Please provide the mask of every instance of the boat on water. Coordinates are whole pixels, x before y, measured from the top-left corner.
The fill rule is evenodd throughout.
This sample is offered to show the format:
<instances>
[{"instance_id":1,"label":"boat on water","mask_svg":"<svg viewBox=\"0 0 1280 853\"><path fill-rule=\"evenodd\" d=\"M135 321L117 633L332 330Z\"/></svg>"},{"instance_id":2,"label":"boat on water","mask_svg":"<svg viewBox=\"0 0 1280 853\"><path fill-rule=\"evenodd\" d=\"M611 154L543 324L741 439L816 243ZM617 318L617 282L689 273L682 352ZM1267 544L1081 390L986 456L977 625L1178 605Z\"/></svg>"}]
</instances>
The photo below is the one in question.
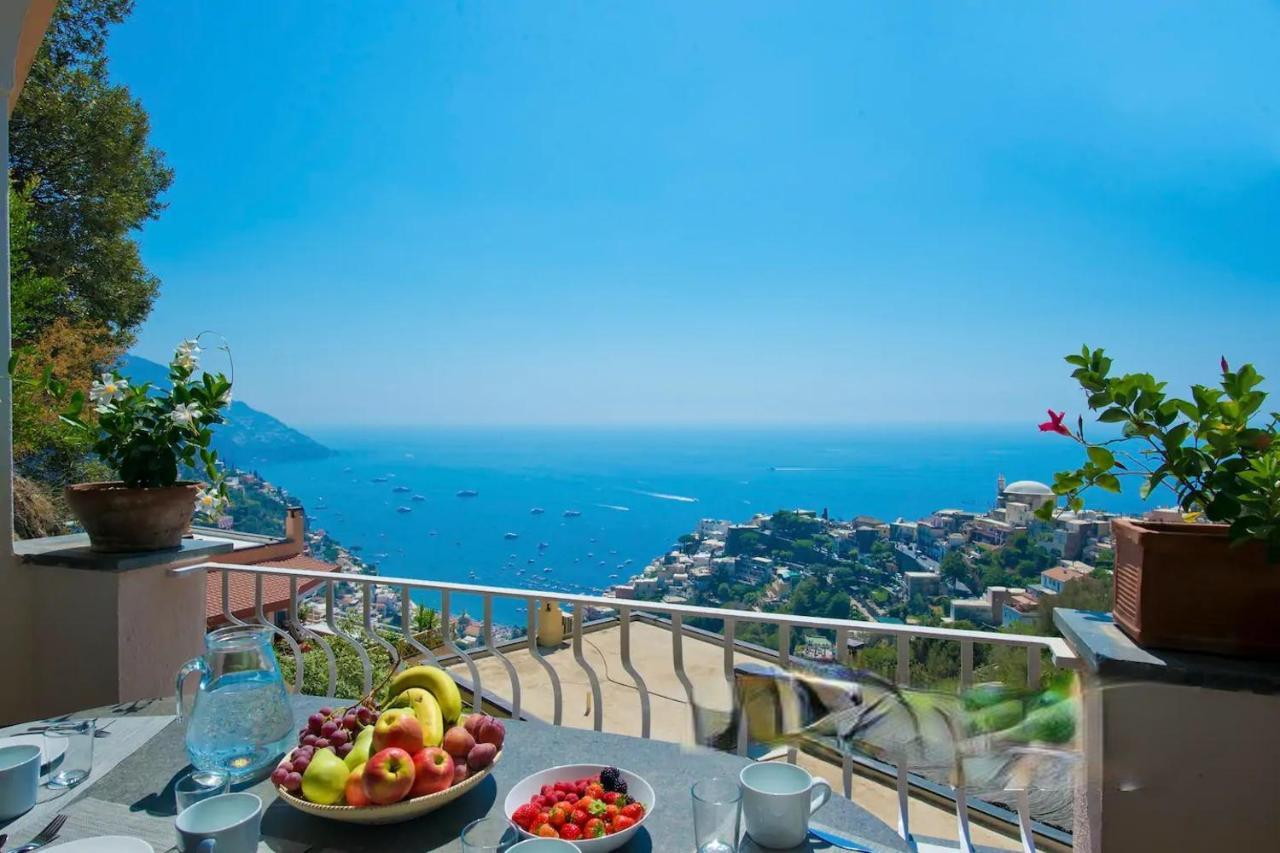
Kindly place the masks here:
<instances>
[{"instance_id":1,"label":"boat on water","mask_svg":"<svg viewBox=\"0 0 1280 853\"><path fill-rule=\"evenodd\" d=\"M372 478L371 482L378 483L384 483L388 481L388 477L382 476Z\"/></svg>"},{"instance_id":2,"label":"boat on water","mask_svg":"<svg viewBox=\"0 0 1280 853\"><path fill-rule=\"evenodd\" d=\"M439 533L435 530L430 530L427 534L431 537L436 537Z\"/></svg>"},{"instance_id":3,"label":"boat on water","mask_svg":"<svg viewBox=\"0 0 1280 853\"><path fill-rule=\"evenodd\" d=\"M393 488L393 492L398 493L406 493L410 491L410 487L403 485L398 485Z\"/></svg>"},{"instance_id":4,"label":"boat on water","mask_svg":"<svg viewBox=\"0 0 1280 853\"><path fill-rule=\"evenodd\" d=\"M549 573L553 572L553 568L551 567L545 567L543 570L544 573Z\"/></svg>"},{"instance_id":5,"label":"boat on water","mask_svg":"<svg viewBox=\"0 0 1280 853\"><path fill-rule=\"evenodd\" d=\"M456 496L460 498L470 498L478 496L479 492L477 490L467 489L457 491Z\"/></svg>"},{"instance_id":6,"label":"boat on water","mask_svg":"<svg viewBox=\"0 0 1280 853\"><path fill-rule=\"evenodd\" d=\"M530 515L541 515L546 511L540 507L535 507L530 509Z\"/></svg>"},{"instance_id":7,"label":"boat on water","mask_svg":"<svg viewBox=\"0 0 1280 853\"><path fill-rule=\"evenodd\" d=\"M535 559L533 558L529 558L527 561L528 564L533 564L535 561Z\"/></svg>"},{"instance_id":8,"label":"boat on water","mask_svg":"<svg viewBox=\"0 0 1280 853\"><path fill-rule=\"evenodd\" d=\"M414 510L410 507L406 506L398 506L395 512L403 514L410 513Z\"/></svg>"},{"instance_id":9,"label":"boat on water","mask_svg":"<svg viewBox=\"0 0 1280 853\"><path fill-rule=\"evenodd\" d=\"M416 502L423 502L426 500L425 496L418 494L412 495L412 500Z\"/></svg>"},{"instance_id":10,"label":"boat on water","mask_svg":"<svg viewBox=\"0 0 1280 853\"><path fill-rule=\"evenodd\" d=\"M509 540L514 540L519 538L519 534L514 532L508 532L504 534L504 539Z\"/></svg>"},{"instance_id":11,"label":"boat on water","mask_svg":"<svg viewBox=\"0 0 1280 853\"><path fill-rule=\"evenodd\" d=\"M353 470L353 468L349 466L343 468L343 473L351 473Z\"/></svg>"},{"instance_id":12,"label":"boat on water","mask_svg":"<svg viewBox=\"0 0 1280 853\"><path fill-rule=\"evenodd\" d=\"M568 518L575 518L580 517L582 513L576 510L565 510L563 513L563 517Z\"/></svg>"},{"instance_id":13,"label":"boat on water","mask_svg":"<svg viewBox=\"0 0 1280 853\"><path fill-rule=\"evenodd\" d=\"M544 550L549 547L549 543L544 541L543 542L539 542L538 546L537 546L539 550Z\"/></svg>"}]
</instances>

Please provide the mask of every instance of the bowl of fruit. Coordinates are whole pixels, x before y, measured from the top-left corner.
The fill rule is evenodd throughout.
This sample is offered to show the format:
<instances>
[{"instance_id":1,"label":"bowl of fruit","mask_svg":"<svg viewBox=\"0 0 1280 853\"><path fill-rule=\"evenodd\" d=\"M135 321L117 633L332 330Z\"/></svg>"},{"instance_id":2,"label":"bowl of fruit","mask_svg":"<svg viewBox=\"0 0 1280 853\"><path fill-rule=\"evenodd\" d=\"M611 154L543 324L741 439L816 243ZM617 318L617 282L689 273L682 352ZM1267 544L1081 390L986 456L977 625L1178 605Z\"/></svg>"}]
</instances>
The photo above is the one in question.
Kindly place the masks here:
<instances>
[{"instance_id":1,"label":"bowl of fruit","mask_svg":"<svg viewBox=\"0 0 1280 853\"><path fill-rule=\"evenodd\" d=\"M572 842L584 853L606 853L626 844L652 812L656 804L656 796L651 786L641 777L627 770L595 764L581 764L554 767L532 774L515 785L506 797L504 808L506 816L524 837L558 838Z\"/></svg>"},{"instance_id":2,"label":"bowl of fruit","mask_svg":"<svg viewBox=\"0 0 1280 853\"><path fill-rule=\"evenodd\" d=\"M418 666L403 671L391 679L383 709L376 708L369 696L348 709L322 708L310 716L299 734L299 745L283 758L271 776L281 799L298 810L327 819L364 824L394 823L409 820L436 810L476 787L500 758L506 734L502 722L480 713L461 718L461 697L450 675L435 667Z\"/></svg>"}]
</instances>

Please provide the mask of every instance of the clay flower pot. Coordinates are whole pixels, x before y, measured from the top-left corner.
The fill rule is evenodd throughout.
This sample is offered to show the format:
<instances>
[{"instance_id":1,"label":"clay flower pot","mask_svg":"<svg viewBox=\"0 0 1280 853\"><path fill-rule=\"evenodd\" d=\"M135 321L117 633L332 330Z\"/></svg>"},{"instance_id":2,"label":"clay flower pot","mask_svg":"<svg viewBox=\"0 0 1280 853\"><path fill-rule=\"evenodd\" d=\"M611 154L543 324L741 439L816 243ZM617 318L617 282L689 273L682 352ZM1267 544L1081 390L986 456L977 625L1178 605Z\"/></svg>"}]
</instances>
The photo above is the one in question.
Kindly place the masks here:
<instances>
[{"instance_id":1,"label":"clay flower pot","mask_svg":"<svg viewBox=\"0 0 1280 853\"><path fill-rule=\"evenodd\" d=\"M1267 562L1266 548L1260 541L1231 546L1226 525L1146 522L1132 519L1116 519L1111 526L1116 545L1114 578L1115 588L1114 617L1118 626L1141 646L1242 656L1280 658L1280 622L1274 615L1280 612L1280 563Z\"/></svg>"},{"instance_id":2,"label":"clay flower pot","mask_svg":"<svg viewBox=\"0 0 1280 853\"><path fill-rule=\"evenodd\" d=\"M163 550L179 547L183 537L189 530L194 511L198 485L184 481L169 487L131 488L118 481L71 485L64 492L73 513L89 535L92 551L118 553Z\"/></svg>"}]
</instances>

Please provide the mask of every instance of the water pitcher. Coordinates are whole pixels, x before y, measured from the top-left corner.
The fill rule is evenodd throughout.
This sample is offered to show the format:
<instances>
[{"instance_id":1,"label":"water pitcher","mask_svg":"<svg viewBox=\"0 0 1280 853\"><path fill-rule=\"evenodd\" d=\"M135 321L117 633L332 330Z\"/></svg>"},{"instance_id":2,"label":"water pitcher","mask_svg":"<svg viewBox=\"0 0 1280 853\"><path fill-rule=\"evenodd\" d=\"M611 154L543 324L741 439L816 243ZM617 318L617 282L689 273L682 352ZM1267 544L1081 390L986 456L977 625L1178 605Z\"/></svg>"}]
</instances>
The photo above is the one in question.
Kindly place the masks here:
<instances>
[{"instance_id":1,"label":"water pitcher","mask_svg":"<svg viewBox=\"0 0 1280 853\"><path fill-rule=\"evenodd\" d=\"M187 720L186 749L191 764L199 769L224 771L236 782L266 774L292 744L295 736L291 706L271 643L272 631L261 626L232 626L210 632L205 637L206 653L184 664L177 676L177 718L184 718L183 686L188 674L200 672L200 682Z\"/></svg>"}]
</instances>

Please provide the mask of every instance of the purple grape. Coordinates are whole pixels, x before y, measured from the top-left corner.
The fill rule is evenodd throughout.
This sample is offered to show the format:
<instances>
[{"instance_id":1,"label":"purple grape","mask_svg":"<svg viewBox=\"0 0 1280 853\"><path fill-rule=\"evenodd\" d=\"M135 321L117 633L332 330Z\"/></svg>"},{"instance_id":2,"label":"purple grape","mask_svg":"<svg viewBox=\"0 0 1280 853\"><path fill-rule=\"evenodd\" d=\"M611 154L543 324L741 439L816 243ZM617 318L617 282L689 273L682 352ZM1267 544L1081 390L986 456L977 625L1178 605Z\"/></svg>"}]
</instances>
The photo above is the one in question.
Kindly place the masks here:
<instances>
[{"instance_id":1,"label":"purple grape","mask_svg":"<svg viewBox=\"0 0 1280 853\"><path fill-rule=\"evenodd\" d=\"M329 740L325 738L318 738L314 744L317 750L327 748L331 746L331 744Z\"/></svg>"},{"instance_id":2,"label":"purple grape","mask_svg":"<svg viewBox=\"0 0 1280 853\"><path fill-rule=\"evenodd\" d=\"M319 709L318 713L324 717L330 717L333 713L333 708L326 706Z\"/></svg>"},{"instance_id":3,"label":"purple grape","mask_svg":"<svg viewBox=\"0 0 1280 853\"><path fill-rule=\"evenodd\" d=\"M302 775L296 771L288 774L284 782L284 787L291 792L296 792L300 790L302 786Z\"/></svg>"},{"instance_id":4,"label":"purple grape","mask_svg":"<svg viewBox=\"0 0 1280 853\"><path fill-rule=\"evenodd\" d=\"M329 738L332 745L336 747L339 747L347 743L350 737L348 732L343 729L337 729Z\"/></svg>"},{"instance_id":5,"label":"purple grape","mask_svg":"<svg viewBox=\"0 0 1280 853\"><path fill-rule=\"evenodd\" d=\"M342 723L343 727L349 730L354 730L358 724L358 718L356 714L348 712L343 718Z\"/></svg>"},{"instance_id":6,"label":"purple grape","mask_svg":"<svg viewBox=\"0 0 1280 853\"><path fill-rule=\"evenodd\" d=\"M319 734L325 738L331 738L334 733L338 730L339 726L333 720L328 720L323 725Z\"/></svg>"},{"instance_id":7,"label":"purple grape","mask_svg":"<svg viewBox=\"0 0 1280 853\"><path fill-rule=\"evenodd\" d=\"M342 758L346 758L354 748L354 744L350 743L344 743L336 748L337 755Z\"/></svg>"},{"instance_id":8,"label":"purple grape","mask_svg":"<svg viewBox=\"0 0 1280 853\"><path fill-rule=\"evenodd\" d=\"M314 734L309 734L304 737L302 741L303 745L308 746L313 746L317 743L318 737Z\"/></svg>"},{"instance_id":9,"label":"purple grape","mask_svg":"<svg viewBox=\"0 0 1280 853\"><path fill-rule=\"evenodd\" d=\"M285 781L289 774L293 772L292 768L285 765L276 767L271 776L272 783L278 786L284 785Z\"/></svg>"},{"instance_id":10,"label":"purple grape","mask_svg":"<svg viewBox=\"0 0 1280 853\"><path fill-rule=\"evenodd\" d=\"M357 718L361 725L366 726L372 722L374 717L372 710L366 706L361 706L357 712Z\"/></svg>"},{"instance_id":11,"label":"purple grape","mask_svg":"<svg viewBox=\"0 0 1280 853\"><path fill-rule=\"evenodd\" d=\"M299 773L304 773L311 762L311 758L308 756L302 756L292 761L292 771Z\"/></svg>"},{"instance_id":12,"label":"purple grape","mask_svg":"<svg viewBox=\"0 0 1280 853\"><path fill-rule=\"evenodd\" d=\"M319 714L311 714L308 719L308 728L311 733L315 734L319 734L325 721L325 718Z\"/></svg>"}]
</instances>

